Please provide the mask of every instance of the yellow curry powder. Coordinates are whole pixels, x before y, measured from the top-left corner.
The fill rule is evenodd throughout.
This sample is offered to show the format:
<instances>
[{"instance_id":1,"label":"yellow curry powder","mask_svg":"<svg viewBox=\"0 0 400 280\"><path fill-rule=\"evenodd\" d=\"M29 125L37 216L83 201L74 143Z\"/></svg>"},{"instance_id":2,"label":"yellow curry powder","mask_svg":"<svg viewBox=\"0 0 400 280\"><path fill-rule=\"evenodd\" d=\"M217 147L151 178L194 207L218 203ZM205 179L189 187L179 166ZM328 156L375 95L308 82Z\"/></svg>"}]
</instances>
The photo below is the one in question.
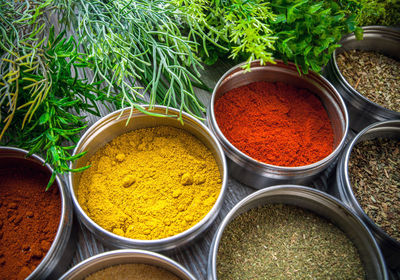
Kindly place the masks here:
<instances>
[{"instance_id":1,"label":"yellow curry powder","mask_svg":"<svg viewBox=\"0 0 400 280\"><path fill-rule=\"evenodd\" d=\"M198 223L212 208L220 192L221 186L221 176L216 162L210 150L199 140L184 130L168 126L139 129L122 135L116 138L95 153L90 160L91 167L83 172L78 191L78 200L82 208L92 220L105 229L119 235L134 239L149 240L165 238L183 232Z\"/></svg>"}]
</instances>

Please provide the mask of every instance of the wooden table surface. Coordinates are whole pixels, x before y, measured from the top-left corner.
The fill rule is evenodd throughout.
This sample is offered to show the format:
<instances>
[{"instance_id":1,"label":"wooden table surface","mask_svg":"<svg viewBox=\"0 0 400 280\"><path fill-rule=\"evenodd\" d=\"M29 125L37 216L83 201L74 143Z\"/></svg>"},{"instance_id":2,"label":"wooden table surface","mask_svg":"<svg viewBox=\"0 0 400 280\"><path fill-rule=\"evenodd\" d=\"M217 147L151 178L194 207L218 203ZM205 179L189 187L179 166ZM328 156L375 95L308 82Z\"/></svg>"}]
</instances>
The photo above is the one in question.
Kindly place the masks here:
<instances>
[{"instance_id":1,"label":"wooden table surface","mask_svg":"<svg viewBox=\"0 0 400 280\"><path fill-rule=\"evenodd\" d=\"M222 220L238 201L257 190L244 185L229 177L225 199L221 211L210 228L205 233L190 244L182 248L178 248L173 251L160 253L173 259L185 267L198 279L206 279L207 273L207 263L212 240L215 233ZM75 228L77 231L77 246L75 254L72 261L71 266L75 265L81 261L102 252L111 250L98 241L93 234L77 221L75 216ZM214 66L205 68L202 72L202 80L211 88L213 88L222 75L235 64L224 62L218 62ZM313 186L325 191L329 184L333 183L335 168L330 168ZM202 90L196 89L196 93L200 99L208 107L211 94ZM88 115L89 126L99 118ZM105 110L100 108L102 117L109 113Z\"/></svg>"}]
</instances>

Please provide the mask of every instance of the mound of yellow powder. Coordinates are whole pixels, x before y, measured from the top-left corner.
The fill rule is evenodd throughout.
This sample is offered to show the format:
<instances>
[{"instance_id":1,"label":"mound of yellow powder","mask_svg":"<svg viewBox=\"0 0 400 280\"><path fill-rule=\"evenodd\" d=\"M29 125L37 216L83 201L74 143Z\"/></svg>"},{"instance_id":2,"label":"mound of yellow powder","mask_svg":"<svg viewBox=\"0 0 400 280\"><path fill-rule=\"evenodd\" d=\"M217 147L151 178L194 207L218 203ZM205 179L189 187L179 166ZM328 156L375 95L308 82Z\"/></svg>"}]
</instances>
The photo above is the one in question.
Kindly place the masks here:
<instances>
[{"instance_id":1,"label":"mound of yellow powder","mask_svg":"<svg viewBox=\"0 0 400 280\"><path fill-rule=\"evenodd\" d=\"M89 163L91 167L83 172L77 193L79 203L88 216L101 227L118 235L134 239L149 240L165 238L183 232L196 224L211 210L221 190L221 176L216 162L210 150L199 140L184 130L168 126L139 129L122 135L116 138L95 153L91 158Z\"/></svg>"}]
</instances>

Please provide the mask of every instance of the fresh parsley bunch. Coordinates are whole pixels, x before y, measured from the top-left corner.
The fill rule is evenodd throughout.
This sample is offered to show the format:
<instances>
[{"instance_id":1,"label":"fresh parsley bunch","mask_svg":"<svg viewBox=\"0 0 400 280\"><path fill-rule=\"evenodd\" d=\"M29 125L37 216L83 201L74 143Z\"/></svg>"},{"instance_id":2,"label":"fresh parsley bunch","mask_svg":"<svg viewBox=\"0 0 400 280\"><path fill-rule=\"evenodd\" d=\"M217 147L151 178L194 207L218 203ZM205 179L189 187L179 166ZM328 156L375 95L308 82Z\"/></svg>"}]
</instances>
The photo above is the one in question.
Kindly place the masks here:
<instances>
[{"instance_id":1,"label":"fresh parsley bunch","mask_svg":"<svg viewBox=\"0 0 400 280\"><path fill-rule=\"evenodd\" d=\"M301 69L303 73L307 73L309 69L319 72L323 66L327 64L333 51L340 46L337 43L343 35L355 31L359 33L361 29L357 29L355 22L355 16L347 3L340 4L335 1L292 0L275 0L271 3L273 12L277 15L275 21L270 21L271 28L278 38L275 44L276 50L274 53L276 57L288 61L294 62Z\"/></svg>"}]
</instances>

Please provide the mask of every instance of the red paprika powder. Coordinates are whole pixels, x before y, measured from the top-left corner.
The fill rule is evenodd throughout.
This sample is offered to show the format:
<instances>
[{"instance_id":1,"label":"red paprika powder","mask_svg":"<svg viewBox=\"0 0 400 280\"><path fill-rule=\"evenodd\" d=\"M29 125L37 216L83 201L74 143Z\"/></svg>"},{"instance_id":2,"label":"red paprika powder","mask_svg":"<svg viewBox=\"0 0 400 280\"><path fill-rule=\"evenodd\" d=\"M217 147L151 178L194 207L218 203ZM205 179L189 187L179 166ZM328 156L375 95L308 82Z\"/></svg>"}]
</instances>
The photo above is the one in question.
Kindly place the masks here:
<instances>
[{"instance_id":1,"label":"red paprika powder","mask_svg":"<svg viewBox=\"0 0 400 280\"><path fill-rule=\"evenodd\" d=\"M214 110L217 123L220 129L227 139L239 150L256 160L273 165L291 167L308 165L318 161L329 155L333 150L333 132L330 120L327 113L320 100L308 90L295 87L291 85L279 82L275 83L259 81L228 91L216 101Z\"/></svg>"},{"instance_id":2,"label":"red paprika powder","mask_svg":"<svg viewBox=\"0 0 400 280\"><path fill-rule=\"evenodd\" d=\"M21 159L6 159L2 158L0 162L0 279L25 279L39 264L49 249L55 237L60 220L61 214L61 200L58 188L54 184L47 192L45 189L51 174L41 165Z\"/></svg>"}]
</instances>

